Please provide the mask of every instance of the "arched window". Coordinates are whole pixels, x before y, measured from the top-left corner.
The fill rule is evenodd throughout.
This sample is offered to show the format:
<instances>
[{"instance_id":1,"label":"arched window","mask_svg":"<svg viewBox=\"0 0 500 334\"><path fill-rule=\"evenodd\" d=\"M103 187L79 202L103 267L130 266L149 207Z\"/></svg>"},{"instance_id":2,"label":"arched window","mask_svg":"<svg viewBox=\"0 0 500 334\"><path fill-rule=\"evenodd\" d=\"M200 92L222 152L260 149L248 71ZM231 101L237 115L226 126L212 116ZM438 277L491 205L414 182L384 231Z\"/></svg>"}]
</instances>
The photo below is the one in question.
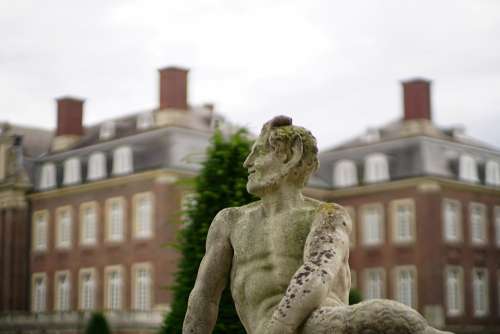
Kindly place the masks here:
<instances>
[{"instance_id":1,"label":"arched window","mask_svg":"<svg viewBox=\"0 0 500 334\"><path fill-rule=\"evenodd\" d=\"M357 174L356 166L354 162L350 160L341 160L335 164L334 173L334 185L337 187L347 187L351 186L356 185L358 181Z\"/></svg>"},{"instance_id":2,"label":"arched window","mask_svg":"<svg viewBox=\"0 0 500 334\"><path fill-rule=\"evenodd\" d=\"M153 126L154 122L153 114L150 112L145 112L147 113L142 113L137 116L137 125L136 123L137 129L141 129L141 130L150 128Z\"/></svg>"},{"instance_id":3,"label":"arched window","mask_svg":"<svg viewBox=\"0 0 500 334\"><path fill-rule=\"evenodd\" d=\"M43 165L41 169L40 178L39 188L42 189L48 189L56 186L56 169L54 163L52 163L48 162Z\"/></svg>"},{"instance_id":4,"label":"arched window","mask_svg":"<svg viewBox=\"0 0 500 334\"><path fill-rule=\"evenodd\" d=\"M81 180L81 169L80 162L78 158L74 157L75 158L70 158L65 161L64 164L64 177L63 184L65 185L69 185L79 183Z\"/></svg>"},{"instance_id":5,"label":"arched window","mask_svg":"<svg viewBox=\"0 0 500 334\"><path fill-rule=\"evenodd\" d=\"M367 156L365 160L365 164L364 177L365 182L370 183L385 181L389 180L389 169L387 156L383 154L379 153L375 153Z\"/></svg>"},{"instance_id":6,"label":"arched window","mask_svg":"<svg viewBox=\"0 0 500 334\"><path fill-rule=\"evenodd\" d=\"M117 148L114 152L113 157L113 174L120 175L129 173L133 171L133 161L132 152L131 148L127 146Z\"/></svg>"},{"instance_id":7,"label":"arched window","mask_svg":"<svg viewBox=\"0 0 500 334\"><path fill-rule=\"evenodd\" d=\"M487 316L489 309L488 281L488 277L487 269L481 268L474 268L473 270L472 293L473 291L473 306L474 316L479 317Z\"/></svg>"},{"instance_id":8,"label":"arched window","mask_svg":"<svg viewBox=\"0 0 500 334\"><path fill-rule=\"evenodd\" d=\"M96 152L91 154L88 161L88 177L87 175L88 180L96 180L104 178L106 175L106 158L104 153L102 152Z\"/></svg>"},{"instance_id":9,"label":"arched window","mask_svg":"<svg viewBox=\"0 0 500 334\"><path fill-rule=\"evenodd\" d=\"M108 121L104 123L103 123L100 128L99 137L102 140L104 140L112 138L115 134L115 123L112 121Z\"/></svg>"},{"instance_id":10,"label":"arched window","mask_svg":"<svg viewBox=\"0 0 500 334\"><path fill-rule=\"evenodd\" d=\"M500 186L500 166L498 162L496 161L491 161L491 160L486 163L486 177L485 181L487 185L498 186Z\"/></svg>"},{"instance_id":11,"label":"arched window","mask_svg":"<svg viewBox=\"0 0 500 334\"><path fill-rule=\"evenodd\" d=\"M459 163L459 179L464 181L473 182L477 182L479 181L477 168L475 159L471 156L466 154L464 154L460 156Z\"/></svg>"}]
</instances>

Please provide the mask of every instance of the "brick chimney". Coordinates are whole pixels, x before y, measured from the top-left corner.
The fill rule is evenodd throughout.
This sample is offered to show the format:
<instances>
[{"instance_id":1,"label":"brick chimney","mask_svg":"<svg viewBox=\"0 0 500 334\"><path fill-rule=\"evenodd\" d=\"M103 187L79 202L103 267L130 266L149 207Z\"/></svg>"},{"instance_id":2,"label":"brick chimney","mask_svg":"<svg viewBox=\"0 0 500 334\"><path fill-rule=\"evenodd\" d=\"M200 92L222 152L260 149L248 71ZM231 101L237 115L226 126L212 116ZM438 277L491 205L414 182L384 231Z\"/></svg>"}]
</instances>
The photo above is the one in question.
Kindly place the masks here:
<instances>
[{"instance_id":1,"label":"brick chimney","mask_svg":"<svg viewBox=\"0 0 500 334\"><path fill-rule=\"evenodd\" d=\"M414 79L402 82L403 88L404 120L415 120L422 119L431 120L431 112L430 87L431 83L429 80L421 79Z\"/></svg>"},{"instance_id":2,"label":"brick chimney","mask_svg":"<svg viewBox=\"0 0 500 334\"><path fill-rule=\"evenodd\" d=\"M72 97L62 97L57 99L56 98L57 106L57 125L56 132L51 145L53 151L60 151L69 147L79 140L79 139L83 134L83 108L84 100Z\"/></svg>"},{"instance_id":3,"label":"brick chimney","mask_svg":"<svg viewBox=\"0 0 500 334\"><path fill-rule=\"evenodd\" d=\"M186 110L188 109L187 96L187 84L188 70L183 68L170 66L159 70L160 77L159 90L159 99L160 97L159 106L160 110L170 108L168 109Z\"/></svg>"},{"instance_id":4,"label":"brick chimney","mask_svg":"<svg viewBox=\"0 0 500 334\"><path fill-rule=\"evenodd\" d=\"M57 123L56 136L67 135L72 135L81 136L83 133L83 108L84 100L76 98L70 97L63 97L57 99Z\"/></svg>"}]
</instances>

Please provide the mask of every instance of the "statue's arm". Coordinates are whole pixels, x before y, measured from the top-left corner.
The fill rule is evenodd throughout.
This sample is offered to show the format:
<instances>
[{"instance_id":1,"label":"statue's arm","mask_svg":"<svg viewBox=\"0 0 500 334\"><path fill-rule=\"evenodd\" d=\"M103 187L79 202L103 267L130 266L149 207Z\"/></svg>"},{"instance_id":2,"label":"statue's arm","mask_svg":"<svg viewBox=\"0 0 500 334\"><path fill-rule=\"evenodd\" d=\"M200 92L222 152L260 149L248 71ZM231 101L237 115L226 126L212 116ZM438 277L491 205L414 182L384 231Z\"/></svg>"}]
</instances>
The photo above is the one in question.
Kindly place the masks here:
<instances>
[{"instance_id":1,"label":"statue's arm","mask_svg":"<svg viewBox=\"0 0 500 334\"><path fill-rule=\"evenodd\" d=\"M210 226L206 243L206 251L199 268L195 285L189 296L188 305L183 325L183 334L210 334L214 328L218 313L219 302L221 297L222 292L226 285L230 271L233 252L229 239L229 208L219 212Z\"/></svg>"},{"instance_id":2,"label":"statue's arm","mask_svg":"<svg viewBox=\"0 0 500 334\"><path fill-rule=\"evenodd\" d=\"M306 241L304 252L304 263L294 275L283 298L274 313L269 328L269 333L295 333L296 329L300 326L315 309L321 306L330 291L333 280L348 255L349 239L352 223L345 209L335 204L321 204Z\"/></svg>"}]
</instances>

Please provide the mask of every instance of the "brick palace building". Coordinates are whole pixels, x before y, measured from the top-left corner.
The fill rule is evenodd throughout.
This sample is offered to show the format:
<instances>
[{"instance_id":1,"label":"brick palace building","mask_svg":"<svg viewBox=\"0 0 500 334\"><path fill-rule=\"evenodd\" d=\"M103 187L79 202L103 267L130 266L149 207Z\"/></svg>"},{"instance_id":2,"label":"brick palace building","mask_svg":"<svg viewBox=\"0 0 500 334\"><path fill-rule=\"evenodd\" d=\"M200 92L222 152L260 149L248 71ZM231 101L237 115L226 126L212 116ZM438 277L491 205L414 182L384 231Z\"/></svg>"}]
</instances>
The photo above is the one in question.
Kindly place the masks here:
<instances>
[{"instance_id":1,"label":"brick palace building","mask_svg":"<svg viewBox=\"0 0 500 334\"><path fill-rule=\"evenodd\" d=\"M178 255L165 245L174 241L183 199L189 192L178 180L195 175L215 123L222 120L209 104L198 107L189 106L187 96L187 70L170 66L160 71L159 108L83 127L84 100L65 96L57 100L57 127L55 132L4 124L0 134L0 316L0 333L80 333L91 310L104 309L116 333L154 333L157 329L172 297L164 287L171 283ZM355 224L350 258L353 284L365 298L392 298L415 308L436 326L459 332L500 333L500 153L497 149L468 137L462 128L437 128L431 117L430 81L417 79L403 83L403 115L401 119L320 153L321 166L305 191L309 196L342 204L350 211Z\"/></svg>"}]
</instances>

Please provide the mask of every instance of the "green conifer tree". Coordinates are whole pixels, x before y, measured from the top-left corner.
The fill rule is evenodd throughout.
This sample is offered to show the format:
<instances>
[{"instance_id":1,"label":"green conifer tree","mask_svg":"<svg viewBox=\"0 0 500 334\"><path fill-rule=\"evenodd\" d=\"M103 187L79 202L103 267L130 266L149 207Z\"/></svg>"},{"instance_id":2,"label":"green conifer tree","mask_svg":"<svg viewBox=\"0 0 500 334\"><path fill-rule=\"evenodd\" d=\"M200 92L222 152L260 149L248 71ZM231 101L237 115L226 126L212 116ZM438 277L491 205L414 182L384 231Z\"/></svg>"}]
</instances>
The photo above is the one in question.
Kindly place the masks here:
<instances>
[{"instance_id":1,"label":"green conifer tree","mask_svg":"<svg viewBox=\"0 0 500 334\"><path fill-rule=\"evenodd\" d=\"M217 130L207 151L207 157L198 176L195 180L195 198L188 206L186 214L188 222L184 229L180 230L178 237L178 248L182 255L173 287L173 300L171 306L171 310L167 315L160 333L165 334L178 334L182 332L182 326L187 307L188 296L194 285L198 268L205 251L206 236L210 225L216 214L222 209L228 207L240 206L256 200L256 198L246 192L247 171L242 165L251 148L251 142L243 129L226 138ZM219 316L213 334L230 334L246 333L237 316L232 298L228 286L223 293L219 308Z\"/></svg>"},{"instance_id":2,"label":"green conifer tree","mask_svg":"<svg viewBox=\"0 0 500 334\"><path fill-rule=\"evenodd\" d=\"M96 312L91 315L91 317L88 322L84 332L86 334L111 334L111 331L105 317L102 313Z\"/></svg>"}]
</instances>

